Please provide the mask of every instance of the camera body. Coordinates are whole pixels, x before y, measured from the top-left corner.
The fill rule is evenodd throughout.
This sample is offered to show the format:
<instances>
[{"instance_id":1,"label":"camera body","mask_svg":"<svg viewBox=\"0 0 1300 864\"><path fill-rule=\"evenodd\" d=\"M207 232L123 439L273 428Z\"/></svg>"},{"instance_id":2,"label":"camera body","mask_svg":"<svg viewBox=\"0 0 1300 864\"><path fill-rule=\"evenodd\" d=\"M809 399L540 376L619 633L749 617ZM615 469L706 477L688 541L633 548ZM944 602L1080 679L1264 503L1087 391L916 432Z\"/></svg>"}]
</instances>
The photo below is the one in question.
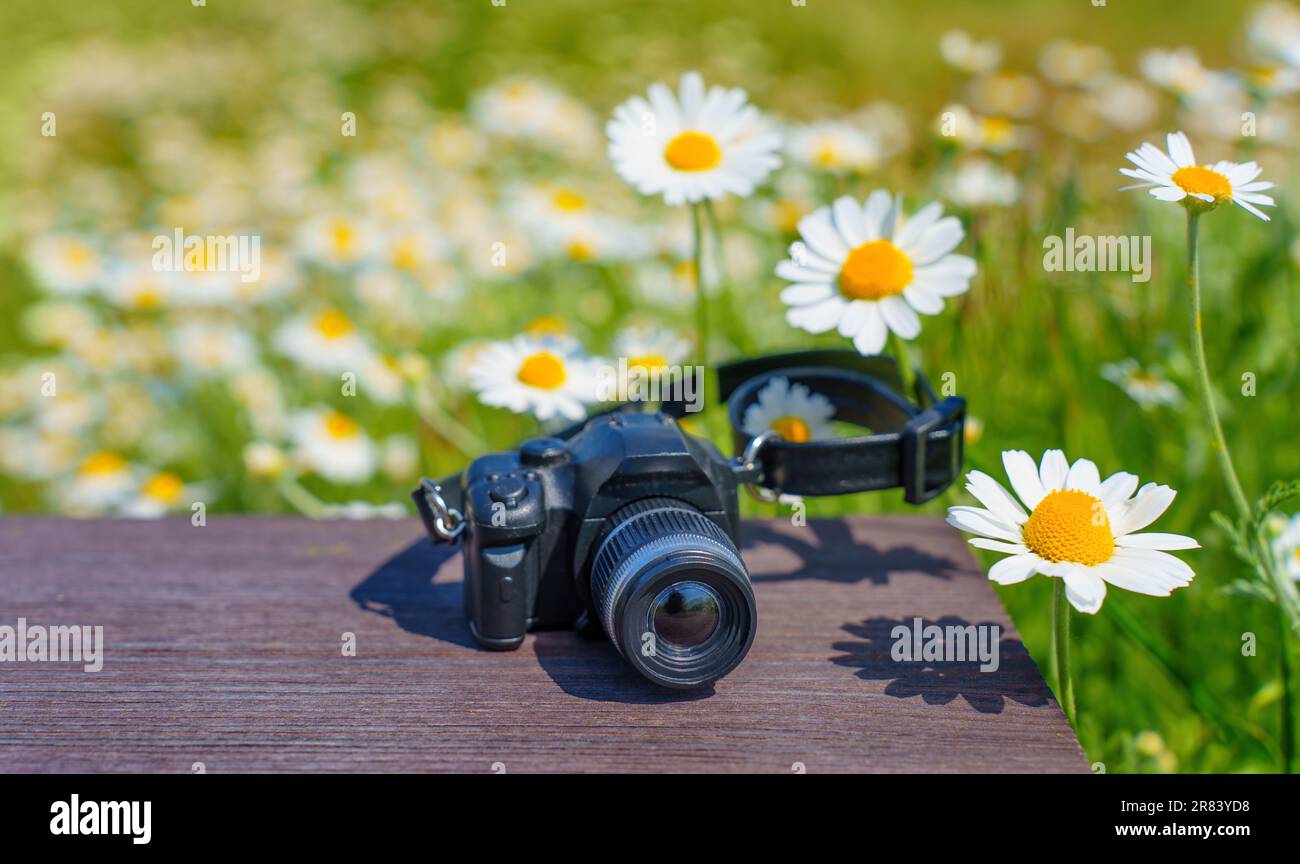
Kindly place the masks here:
<instances>
[{"instance_id":1,"label":"camera body","mask_svg":"<svg viewBox=\"0 0 1300 864\"><path fill-rule=\"evenodd\" d=\"M528 630L577 627L591 632L601 626L622 654L646 676L666 686L695 687L718 678L740 662L753 639L757 614L748 577L736 548L739 538L738 482L732 465L713 444L684 432L673 417L662 413L614 412L592 419L571 439L539 438L525 442L518 451L485 455L469 465L461 478L466 523L464 607L474 638L485 647L504 651L518 648Z\"/></svg>"}]
</instances>

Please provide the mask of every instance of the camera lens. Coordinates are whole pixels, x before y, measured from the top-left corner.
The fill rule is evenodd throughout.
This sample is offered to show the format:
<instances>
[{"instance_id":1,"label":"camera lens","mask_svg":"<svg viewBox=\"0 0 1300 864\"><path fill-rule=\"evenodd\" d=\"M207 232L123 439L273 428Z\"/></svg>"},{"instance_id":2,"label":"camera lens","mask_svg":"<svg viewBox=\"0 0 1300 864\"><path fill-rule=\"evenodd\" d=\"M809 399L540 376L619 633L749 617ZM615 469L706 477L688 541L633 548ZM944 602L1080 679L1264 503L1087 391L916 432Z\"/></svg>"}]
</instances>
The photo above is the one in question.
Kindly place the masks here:
<instances>
[{"instance_id":1,"label":"camera lens","mask_svg":"<svg viewBox=\"0 0 1300 864\"><path fill-rule=\"evenodd\" d=\"M618 650L646 677L667 687L690 688L709 684L735 668L747 653L756 629L756 609L748 575L738 551L726 533L706 515L683 501L666 498L645 498L625 506L611 517L599 542L591 573L591 599L603 626Z\"/></svg>"},{"instance_id":2,"label":"camera lens","mask_svg":"<svg viewBox=\"0 0 1300 864\"><path fill-rule=\"evenodd\" d=\"M656 599L652 608L652 619L653 631L662 642L678 648L692 648L701 645L715 632L719 619L721 602L714 591L703 583L695 581L683 581L665 588Z\"/></svg>"}]
</instances>

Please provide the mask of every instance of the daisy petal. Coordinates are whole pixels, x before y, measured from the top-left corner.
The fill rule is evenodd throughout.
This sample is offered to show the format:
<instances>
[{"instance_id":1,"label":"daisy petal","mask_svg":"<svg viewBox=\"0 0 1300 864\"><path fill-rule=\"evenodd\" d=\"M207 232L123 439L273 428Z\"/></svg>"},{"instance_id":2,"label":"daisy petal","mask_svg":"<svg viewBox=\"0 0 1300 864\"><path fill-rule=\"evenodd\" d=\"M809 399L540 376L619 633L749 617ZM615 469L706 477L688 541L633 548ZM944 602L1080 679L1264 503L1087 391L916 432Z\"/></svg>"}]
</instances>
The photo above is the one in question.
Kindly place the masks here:
<instances>
[{"instance_id":1,"label":"daisy petal","mask_svg":"<svg viewBox=\"0 0 1300 864\"><path fill-rule=\"evenodd\" d=\"M1125 472L1117 472L1102 482L1098 490L1097 496L1109 512L1113 511L1130 498L1137 487L1138 481L1138 476Z\"/></svg>"},{"instance_id":2,"label":"daisy petal","mask_svg":"<svg viewBox=\"0 0 1300 864\"><path fill-rule=\"evenodd\" d=\"M920 322L915 312L905 301L895 294L877 302L888 328L904 339L908 340L913 339L920 334L921 328Z\"/></svg>"},{"instance_id":3,"label":"daisy petal","mask_svg":"<svg viewBox=\"0 0 1300 864\"><path fill-rule=\"evenodd\" d=\"M781 302L793 306L801 306L822 301L832 296L832 289L830 285L824 282L816 283L799 283L791 285L782 290L779 295Z\"/></svg>"},{"instance_id":4,"label":"daisy petal","mask_svg":"<svg viewBox=\"0 0 1300 864\"><path fill-rule=\"evenodd\" d=\"M1057 491L1063 489L1069 472L1069 464L1063 452L1058 449L1049 449L1044 452L1040 468L1040 479L1045 492Z\"/></svg>"},{"instance_id":5,"label":"daisy petal","mask_svg":"<svg viewBox=\"0 0 1300 864\"><path fill-rule=\"evenodd\" d=\"M885 226L892 203L889 193L884 190L875 190L868 196L863 206L863 222L867 242L885 238Z\"/></svg>"},{"instance_id":6,"label":"daisy petal","mask_svg":"<svg viewBox=\"0 0 1300 864\"><path fill-rule=\"evenodd\" d=\"M798 327L812 333L825 333L837 325L847 304L841 297L832 296L827 299L805 306L791 307L786 314L786 320L792 326Z\"/></svg>"},{"instance_id":7,"label":"daisy petal","mask_svg":"<svg viewBox=\"0 0 1300 864\"><path fill-rule=\"evenodd\" d=\"M1176 585L1171 585L1166 579L1153 572L1145 572L1126 563L1112 561L1097 566L1096 571L1102 579L1112 585L1126 590L1151 596L1168 596Z\"/></svg>"},{"instance_id":8,"label":"daisy petal","mask_svg":"<svg viewBox=\"0 0 1300 864\"><path fill-rule=\"evenodd\" d=\"M1016 584L1024 581L1034 574L1037 562L1037 557L1029 554L1023 554L1001 559L990 568L988 575L990 580L1002 585Z\"/></svg>"},{"instance_id":9,"label":"daisy petal","mask_svg":"<svg viewBox=\"0 0 1300 864\"><path fill-rule=\"evenodd\" d=\"M936 315L942 312L944 307L942 298L936 293L914 282L903 290L903 298L919 313L930 315Z\"/></svg>"},{"instance_id":10,"label":"daisy petal","mask_svg":"<svg viewBox=\"0 0 1300 864\"><path fill-rule=\"evenodd\" d=\"M1080 458L1070 467L1065 484L1065 488L1081 491L1095 496L1100 485L1100 479L1097 467L1092 461Z\"/></svg>"},{"instance_id":11,"label":"daisy petal","mask_svg":"<svg viewBox=\"0 0 1300 864\"><path fill-rule=\"evenodd\" d=\"M1106 584L1091 568L1077 567L1064 575L1067 599L1080 612L1087 614L1094 614L1100 609L1106 595Z\"/></svg>"},{"instance_id":12,"label":"daisy petal","mask_svg":"<svg viewBox=\"0 0 1300 864\"><path fill-rule=\"evenodd\" d=\"M856 334L853 338L854 347L861 355L868 356L878 354L884 347L887 340L887 329L883 318L876 303L867 302L864 317Z\"/></svg>"},{"instance_id":13,"label":"daisy petal","mask_svg":"<svg viewBox=\"0 0 1300 864\"><path fill-rule=\"evenodd\" d=\"M1129 548L1140 548L1158 550L1181 550L1202 548L1196 539L1187 536L1169 533L1149 532L1150 533L1130 534L1117 537L1115 541L1118 546Z\"/></svg>"},{"instance_id":14,"label":"daisy petal","mask_svg":"<svg viewBox=\"0 0 1300 864\"><path fill-rule=\"evenodd\" d=\"M967 490L985 507L998 518L1004 522L1014 524L1023 524L1028 518L1028 514L1003 486L990 476L976 469L967 474Z\"/></svg>"},{"instance_id":15,"label":"daisy petal","mask_svg":"<svg viewBox=\"0 0 1300 864\"><path fill-rule=\"evenodd\" d=\"M1116 537L1127 535L1146 527L1154 521L1170 506L1177 493L1170 487L1151 483L1139 490L1136 497L1117 508L1116 519L1111 527Z\"/></svg>"},{"instance_id":16,"label":"daisy petal","mask_svg":"<svg viewBox=\"0 0 1300 864\"><path fill-rule=\"evenodd\" d=\"M831 261L843 261L849 254L849 249L832 223L830 210L823 206L801 219L798 224L798 231L808 245L818 254Z\"/></svg>"},{"instance_id":17,"label":"daisy petal","mask_svg":"<svg viewBox=\"0 0 1300 864\"><path fill-rule=\"evenodd\" d=\"M1195 165L1195 158L1190 143L1185 134L1181 132L1168 133L1167 142L1170 157L1179 168Z\"/></svg>"},{"instance_id":18,"label":"daisy petal","mask_svg":"<svg viewBox=\"0 0 1300 864\"><path fill-rule=\"evenodd\" d=\"M1028 554L1028 549L1021 543L1012 543L979 537L974 537L968 540L968 543L974 547L992 551L1004 552L1014 554Z\"/></svg>"},{"instance_id":19,"label":"daisy petal","mask_svg":"<svg viewBox=\"0 0 1300 864\"><path fill-rule=\"evenodd\" d=\"M842 196L835 201L832 206L834 225L849 246L855 247L866 242L867 233L861 208L851 196Z\"/></svg>"},{"instance_id":20,"label":"daisy petal","mask_svg":"<svg viewBox=\"0 0 1300 864\"><path fill-rule=\"evenodd\" d=\"M954 506L949 508L946 520L952 525L960 530L990 538L1004 540L1011 543L1019 543L1021 539L1018 528L1001 522L989 511L982 508L963 506Z\"/></svg>"},{"instance_id":21,"label":"daisy petal","mask_svg":"<svg viewBox=\"0 0 1300 864\"><path fill-rule=\"evenodd\" d=\"M1037 506L1046 493L1041 482L1037 465L1029 454L1021 450L1003 451L1002 460L1007 476L1016 494L1030 511Z\"/></svg>"}]
</instances>

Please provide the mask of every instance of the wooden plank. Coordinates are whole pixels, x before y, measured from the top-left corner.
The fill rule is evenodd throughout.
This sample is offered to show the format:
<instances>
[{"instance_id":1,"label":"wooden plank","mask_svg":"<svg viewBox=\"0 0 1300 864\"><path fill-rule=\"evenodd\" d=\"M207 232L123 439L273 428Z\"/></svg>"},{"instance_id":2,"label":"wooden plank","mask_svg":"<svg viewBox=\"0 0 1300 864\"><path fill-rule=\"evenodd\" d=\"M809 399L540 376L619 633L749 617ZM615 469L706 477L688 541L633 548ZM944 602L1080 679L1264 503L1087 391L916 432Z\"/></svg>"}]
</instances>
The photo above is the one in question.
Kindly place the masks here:
<instances>
[{"instance_id":1,"label":"wooden plank","mask_svg":"<svg viewBox=\"0 0 1300 864\"><path fill-rule=\"evenodd\" d=\"M750 523L744 545L759 607L759 632L747 660L708 695L682 695L656 688L631 671L610 645L565 632L533 633L516 653L489 653L473 646L460 610L460 560L430 546L414 520L356 522L250 518L214 518L203 528L181 521L72 521L23 517L0 521L0 624L103 625L106 643L103 670L88 674L76 663L0 662L0 771L189 772L198 761L210 772L345 771L488 771L501 762L507 771L792 771L799 762L810 772L887 771L1086 771L1086 763L1070 728L962 539L942 521L910 517L860 518L796 526L780 521ZM980 672L976 663L893 662L891 629L916 617L1002 626L998 671ZM342 656L344 633L356 634L357 657Z\"/></svg>"}]
</instances>

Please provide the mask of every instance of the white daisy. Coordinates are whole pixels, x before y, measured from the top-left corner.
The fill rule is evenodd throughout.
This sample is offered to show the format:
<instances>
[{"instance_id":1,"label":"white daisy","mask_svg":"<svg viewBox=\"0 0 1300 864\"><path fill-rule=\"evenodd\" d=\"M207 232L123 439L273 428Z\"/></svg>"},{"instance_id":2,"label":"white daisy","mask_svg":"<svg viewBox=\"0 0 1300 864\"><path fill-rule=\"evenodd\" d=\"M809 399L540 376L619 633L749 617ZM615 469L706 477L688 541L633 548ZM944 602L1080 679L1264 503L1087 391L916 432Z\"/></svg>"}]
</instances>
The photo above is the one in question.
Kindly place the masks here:
<instances>
[{"instance_id":1,"label":"white daisy","mask_svg":"<svg viewBox=\"0 0 1300 864\"><path fill-rule=\"evenodd\" d=\"M298 232L297 242L300 253L309 260L333 269L343 269L359 264L374 254L380 243L380 235L377 229L366 221L343 212L317 217L304 224Z\"/></svg>"},{"instance_id":2,"label":"white daisy","mask_svg":"<svg viewBox=\"0 0 1300 864\"><path fill-rule=\"evenodd\" d=\"M175 329L172 334L173 350L182 367L188 372L200 377L213 377L244 370L255 364L257 357L256 344L250 336L236 327L223 323L195 320L183 324Z\"/></svg>"},{"instance_id":3,"label":"white daisy","mask_svg":"<svg viewBox=\"0 0 1300 864\"><path fill-rule=\"evenodd\" d=\"M374 353L358 375L358 389L361 394L380 404L395 404L402 401L405 391L405 380L399 360L392 356Z\"/></svg>"},{"instance_id":4,"label":"white daisy","mask_svg":"<svg viewBox=\"0 0 1300 864\"><path fill-rule=\"evenodd\" d=\"M301 466L334 483L351 484L366 482L373 475L378 461L377 447L354 418L334 410L320 409L298 413L291 419L291 433L295 446L294 456Z\"/></svg>"},{"instance_id":5,"label":"white daisy","mask_svg":"<svg viewBox=\"0 0 1300 864\"><path fill-rule=\"evenodd\" d=\"M468 371L471 384L484 404L507 408L516 413L532 412L542 422L558 417L576 421L586 416L585 404L596 401L596 377L593 365L572 342L547 338L537 338L521 335L509 341L491 343L475 353L473 364Z\"/></svg>"},{"instance_id":6,"label":"white daisy","mask_svg":"<svg viewBox=\"0 0 1300 864\"><path fill-rule=\"evenodd\" d=\"M1098 81L1109 71L1111 59L1107 51L1102 47L1066 39L1051 40L1039 54L1039 68L1045 78L1053 84L1065 87L1089 87Z\"/></svg>"},{"instance_id":7,"label":"white daisy","mask_svg":"<svg viewBox=\"0 0 1300 864\"><path fill-rule=\"evenodd\" d=\"M1300 580L1300 513L1292 515L1290 519L1285 521L1284 525L1272 542L1272 547L1276 560L1292 580Z\"/></svg>"},{"instance_id":8,"label":"white daisy","mask_svg":"<svg viewBox=\"0 0 1300 864\"><path fill-rule=\"evenodd\" d=\"M951 253L965 234L957 217L942 217L942 206L936 202L922 208L910 218L904 218L901 201L878 189L861 204L846 195L799 221L801 240L790 247L791 259L779 263L775 274L794 283L781 291L781 300L792 307L786 314L787 323L817 334L836 328L864 355L880 353L891 330L904 339L914 339L922 329L917 313L935 315L943 310L943 298L965 293L977 266L971 257Z\"/></svg>"},{"instance_id":9,"label":"white daisy","mask_svg":"<svg viewBox=\"0 0 1300 864\"><path fill-rule=\"evenodd\" d=\"M512 140L525 142L572 156L580 156L595 152L599 139L597 122L585 105L541 80L523 77L514 77L475 94L470 100L469 115L478 126L490 134Z\"/></svg>"},{"instance_id":10,"label":"white daisy","mask_svg":"<svg viewBox=\"0 0 1300 864\"><path fill-rule=\"evenodd\" d=\"M962 30L950 30L941 35L939 45L940 55L945 62L957 69L966 73L979 74L992 71L1000 65L1002 58L1002 48L995 40L978 41Z\"/></svg>"},{"instance_id":11,"label":"white daisy","mask_svg":"<svg viewBox=\"0 0 1300 864\"><path fill-rule=\"evenodd\" d=\"M134 518L159 518L170 512L187 508L197 493L197 488L188 488L182 479L172 472L161 471L151 475L144 479L134 497L123 505L122 514Z\"/></svg>"},{"instance_id":12,"label":"white daisy","mask_svg":"<svg viewBox=\"0 0 1300 864\"><path fill-rule=\"evenodd\" d=\"M1002 452L1004 468L1019 501L991 476L975 470L967 474L967 489L984 507L957 506L949 508L947 521L962 531L979 535L968 542L979 548L1011 554L991 567L988 578L1002 585L1020 583L1035 573L1064 578L1067 598L1078 611L1093 614L1101 608L1108 584L1150 596L1168 596L1174 589L1187 586L1195 576L1189 565L1164 551L1200 548L1195 538L1165 533L1134 533L1148 526L1166 510L1177 493L1167 486L1149 483L1138 489L1138 477L1121 471L1101 481L1096 464L1083 458L1070 465L1061 450L1046 450L1039 466L1027 453L1019 450Z\"/></svg>"},{"instance_id":13,"label":"white daisy","mask_svg":"<svg viewBox=\"0 0 1300 864\"><path fill-rule=\"evenodd\" d=\"M668 367L680 364L688 355L691 349L690 341L677 332L664 328L642 325L634 325L620 332L613 342L613 352L617 358L626 358L629 370L654 377L663 373Z\"/></svg>"},{"instance_id":14,"label":"white daisy","mask_svg":"<svg viewBox=\"0 0 1300 864\"><path fill-rule=\"evenodd\" d=\"M100 284L105 275L105 258L89 238L73 234L43 236L33 244L28 259L39 284L59 294L84 294Z\"/></svg>"},{"instance_id":15,"label":"white daisy","mask_svg":"<svg viewBox=\"0 0 1300 864\"><path fill-rule=\"evenodd\" d=\"M67 512L76 515L99 513L120 503L130 491L133 483L131 468L126 459L117 452L102 450L90 454L82 461L75 474L64 486L64 501Z\"/></svg>"},{"instance_id":16,"label":"white daisy","mask_svg":"<svg viewBox=\"0 0 1300 864\"><path fill-rule=\"evenodd\" d=\"M1254 205L1273 206L1273 198L1260 192L1275 186L1270 182L1256 180L1262 170L1255 162L1237 163L1223 161L1203 166L1197 166L1189 140L1181 131L1167 135L1168 155L1152 144L1144 142L1139 150L1128 153L1127 157L1137 168L1121 168L1120 173L1142 182L1125 189L1149 188L1152 196L1162 201L1179 202L1202 209L1210 209L1226 201L1231 201L1266 222L1270 218Z\"/></svg>"},{"instance_id":17,"label":"white daisy","mask_svg":"<svg viewBox=\"0 0 1300 864\"><path fill-rule=\"evenodd\" d=\"M431 224L408 224L386 233L380 241L379 260L394 272L416 279L422 280L428 276L438 262L442 261L442 250L436 227Z\"/></svg>"},{"instance_id":18,"label":"white daisy","mask_svg":"<svg viewBox=\"0 0 1300 864\"><path fill-rule=\"evenodd\" d=\"M650 86L647 99L636 95L619 106L606 127L610 156L617 172L644 195L662 195L666 204L673 205L720 199L731 193L746 198L781 162L779 155L780 135L770 131L743 89L715 86L707 90L699 73L689 71L682 76L677 96L662 82Z\"/></svg>"},{"instance_id":19,"label":"white daisy","mask_svg":"<svg viewBox=\"0 0 1300 864\"><path fill-rule=\"evenodd\" d=\"M830 422L834 415L834 407L826 396L813 392L804 384L791 384L784 376L776 376L760 391L756 402L748 406L742 419L742 427L747 435L756 436L767 431L774 431L784 440L797 443L834 437Z\"/></svg>"},{"instance_id":20,"label":"white daisy","mask_svg":"<svg viewBox=\"0 0 1300 864\"><path fill-rule=\"evenodd\" d=\"M815 170L831 172L867 172L879 166L882 160L881 147L874 136L859 126L844 121L830 120L795 128L788 136L787 151L793 162Z\"/></svg>"},{"instance_id":21,"label":"white daisy","mask_svg":"<svg viewBox=\"0 0 1300 864\"><path fill-rule=\"evenodd\" d=\"M310 315L298 316L285 323L276 333L273 340L278 351L305 368L326 372L357 372L367 365L372 355L371 348L349 317L337 309L327 308Z\"/></svg>"},{"instance_id":22,"label":"white daisy","mask_svg":"<svg viewBox=\"0 0 1300 864\"><path fill-rule=\"evenodd\" d=\"M520 227L529 232L544 252L578 261L594 260L618 260L642 254L648 249L630 226L607 212L608 202L604 195L575 185L541 182L524 187L511 196L516 202L510 211ZM602 208L595 207L595 200L602 200Z\"/></svg>"},{"instance_id":23,"label":"white daisy","mask_svg":"<svg viewBox=\"0 0 1300 864\"><path fill-rule=\"evenodd\" d=\"M157 309L166 304L170 283L163 273L158 272L150 265L138 261L134 262L118 261L108 268L102 292L108 301L120 307L140 311Z\"/></svg>"},{"instance_id":24,"label":"white daisy","mask_svg":"<svg viewBox=\"0 0 1300 864\"><path fill-rule=\"evenodd\" d=\"M1160 405L1176 406L1182 403L1182 395L1177 385L1165 378L1159 369L1154 367L1149 370L1144 370L1135 358L1127 358L1117 363L1106 363L1101 368L1101 374L1104 379L1118 385L1145 410L1150 410Z\"/></svg>"},{"instance_id":25,"label":"white daisy","mask_svg":"<svg viewBox=\"0 0 1300 864\"><path fill-rule=\"evenodd\" d=\"M1195 50L1188 46L1172 50L1156 48L1144 52L1138 60L1143 76L1154 85L1178 96L1186 98L1195 98L1207 87L1212 85L1215 74L1203 66Z\"/></svg>"},{"instance_id":26,"label":"white daisy","mask_svg":"<svg viewBox=\"0 0 1300 864\"><path fill-rule=\"evenodd\" d=\"M1020 192L1019 182L1015 175L991 161L983 158L975 158L962 162L944 182L947 197L960 206L973 209L991 206L1009 206L1018 200Z\"/></svg>"},{"instance_id":27,"label":"white daisy","mask_svg":"<svg viewBox=\"0 0 1300 864\"><path fill-rule=\"evenodd\" d=\"M1300 9L1286 2L1267 2L1255 9L1247 25L1247 40L1253 56L1268 61L1278 61L1289 64L1292 68L1300 68Z\"/></svg>"},{"instance_id":28,"label":"white daisy","mask_svg":"<svg viewBox=\"0 0 1300 864\"><path fill-rule=\"evenodd\" d=\"M246 445L242 452L245 467L250 476L262 479L273 479L282 475L288 466L288 461L282 450L275 445L265 441L253 441Z\"/></svg>"}]
</instances>

